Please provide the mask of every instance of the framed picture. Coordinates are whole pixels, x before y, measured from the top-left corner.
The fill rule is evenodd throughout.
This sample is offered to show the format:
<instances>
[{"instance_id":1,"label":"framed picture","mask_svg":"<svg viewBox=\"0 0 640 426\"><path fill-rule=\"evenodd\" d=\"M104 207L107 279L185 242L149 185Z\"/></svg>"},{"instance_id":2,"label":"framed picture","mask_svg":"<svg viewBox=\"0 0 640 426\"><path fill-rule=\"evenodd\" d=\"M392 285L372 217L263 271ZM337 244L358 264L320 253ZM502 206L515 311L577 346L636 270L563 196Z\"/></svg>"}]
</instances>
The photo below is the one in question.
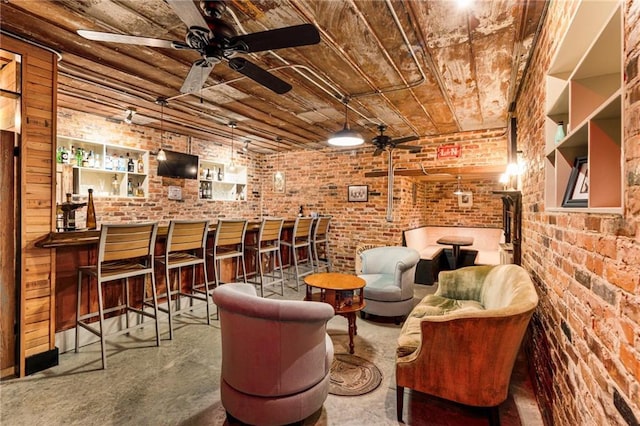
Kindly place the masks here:
<instances>
[{"instance_id":1,"label":"framed picture","mask_svg":"<svg viewBox=\"0 0 640 426\"><path fill-rule=\"evenodd\" d=\"M588 207L589 188L588 165L587 157L585 155L580 157L576 157L568 182L562 204L562 207Z\"/></svg>"},{"instance_id":2,"label":"framed picture","mask_svg":"<svg viewBox=\"0 0 640 426\"><path fill-rule=\"evenodd\" d=\"M273 180L274 190L275 193L284 193L285 191L285 182L286 184L284 172L276 171L274 174Z\"/></svg>"},{"instance_id":3,"label":"framed picture","mask_svg":"<svg viewBox=\"0 0 640 426\"><path fill-rule=\"evenodd\" d=\"M462 208L468 208L472 207L473 203L473 196L472 192L462 192L464 193L458 195L458 206Z\"/></svg>"},{"instance_id":4,"label":"framed picture","mask_svg":"<svg viewBox=\"0 0 640 426\"><path fill-rule=\"evenodd\" d=\"M368 185L349 185L348 188L348 202L368 202Z\"/></svg>"}]
</instances>

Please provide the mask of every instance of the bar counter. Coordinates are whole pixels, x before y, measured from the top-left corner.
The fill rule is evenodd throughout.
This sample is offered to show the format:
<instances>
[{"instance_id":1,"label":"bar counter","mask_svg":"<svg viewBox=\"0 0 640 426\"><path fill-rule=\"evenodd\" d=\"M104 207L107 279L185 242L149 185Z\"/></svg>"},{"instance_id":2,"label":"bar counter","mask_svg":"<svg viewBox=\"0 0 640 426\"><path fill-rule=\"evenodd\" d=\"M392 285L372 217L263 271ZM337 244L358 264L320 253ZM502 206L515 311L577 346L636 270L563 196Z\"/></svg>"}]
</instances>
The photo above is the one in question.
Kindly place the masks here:
<instances>
[{"instance_id":1,"label":"bar counter","mask_svg":"<svg viewBox=\"0 0 640 426\"><path fill-rule=\"evenodd\" d=\"M37 241L36 246L42 248L53 248L56 252L55 270L52 277L55 281L55 331L59 332L75 327L77 302L77 271L79 266L95 264L97 257L97 247L100 234L100 230L76 230L78 231L51 232ZM83 298L81 305L82 313L97 310L97 296L94 282L92 291L88 291L89 282L85 279L83 283ZM222 282L233 281L237 263L231 259L223 260L220 273ZM255 244L261 222L257 219L251 219L248 224L245 239L245 246ZM115 305L123 296L119 285L110 285L105 287L105 304ZM158 229L155 253L156 257L163 255L168 225L160 225ZM255 251L245 250L245 261L248 276L256 271ZM162 268L158 268L156 274L157 292L162 295L165 291L165 278ZM191 268L184 268L182 272L182 287L187 292L191 282ZM296 220L285 220L283 227L282 238L289 238ZM142 279L132 279L132 294L141 294ZM213 247L216 223L211 223L207 243L208 248ZM289 253L287 247L282 246L282 257L286 266ZM213 280L214 273L211 261L207 265L209 279ZM202 273L200 267L196 273L196 280L202 280ZM86 300L84 295L90 295Z\"/></svg>"}]
</instances>

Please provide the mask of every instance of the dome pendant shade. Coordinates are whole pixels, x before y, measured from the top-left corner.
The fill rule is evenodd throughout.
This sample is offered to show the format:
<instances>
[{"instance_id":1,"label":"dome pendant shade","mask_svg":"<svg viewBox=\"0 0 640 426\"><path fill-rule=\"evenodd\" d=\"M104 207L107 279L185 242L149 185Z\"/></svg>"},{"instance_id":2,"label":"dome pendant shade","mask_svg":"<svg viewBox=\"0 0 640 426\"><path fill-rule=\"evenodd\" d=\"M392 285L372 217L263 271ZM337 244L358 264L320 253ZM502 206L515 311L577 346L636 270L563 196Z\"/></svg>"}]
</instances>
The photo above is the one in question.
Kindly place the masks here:
<instances>
[{"instance_id":1,"label":"dome pendant shade","mask_svg":"<svg viewBox=\"0 0 640 426\"><path fill-rule=\"evenodd\" d=\"M346 97L344 101L345 107L345 123L343 129L333 134L328 140L328 144L335 146L339 146L343 147L350 146L355 146L360 145L364 143L364 139L359 133L355 131L350 129L348 123L348 100Z\"/></svg>"}]
</instances>

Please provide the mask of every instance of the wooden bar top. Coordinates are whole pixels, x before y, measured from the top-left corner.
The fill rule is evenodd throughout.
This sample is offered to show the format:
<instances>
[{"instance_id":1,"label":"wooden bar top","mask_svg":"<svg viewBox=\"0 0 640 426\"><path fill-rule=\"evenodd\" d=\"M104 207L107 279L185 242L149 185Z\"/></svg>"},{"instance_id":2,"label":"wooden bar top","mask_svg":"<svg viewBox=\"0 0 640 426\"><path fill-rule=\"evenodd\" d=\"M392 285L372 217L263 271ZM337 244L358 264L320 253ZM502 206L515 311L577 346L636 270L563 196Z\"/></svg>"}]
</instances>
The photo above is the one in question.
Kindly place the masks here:
<instances>
[{"instance_id":1,"label":"wooden bar top","mask_svg":"<svg viewBox=\"0 0 640 426\"><path fill-rule=\"evenodd\" d=\"M100 230L76 230L78 231L51 232L43 237L35 243L36 247L43 248L52 248L76 246L89 245L97 244L100 236ZM247 232L257 232L262 221L255 219L248 220ZM166 237L168 230L168 225L160 225L158 228L157 237L160 238ZM284 220L283 230L293 228L295 220ZM216 223L211 223L209 227L209 232L213 233L216 229Z\"/></svg>"}]
</instances>

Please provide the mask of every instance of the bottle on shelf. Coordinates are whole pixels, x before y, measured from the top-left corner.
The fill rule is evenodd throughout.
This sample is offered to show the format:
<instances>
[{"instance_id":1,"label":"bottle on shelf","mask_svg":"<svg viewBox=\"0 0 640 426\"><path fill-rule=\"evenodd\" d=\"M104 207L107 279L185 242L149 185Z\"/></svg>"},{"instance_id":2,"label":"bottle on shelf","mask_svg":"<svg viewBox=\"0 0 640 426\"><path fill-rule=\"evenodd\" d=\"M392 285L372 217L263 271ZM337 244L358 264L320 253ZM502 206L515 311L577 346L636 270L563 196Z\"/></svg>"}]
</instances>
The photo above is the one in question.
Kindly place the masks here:
<instances>
[{"instance_id":1,"label":"bottle on shelf","mask_svg":"<svg viewBox=\"0 0 640 426\"><path fill-rule=\"evenodd\" d=\"M76 228L75 213L75 209L73 208L72 195L71 193L66 193L66 201L62 204L62 209L64 213L64 228L66 231L75 230Z\"/></svg>"},{"instance_id":2,"label":"bottle on shelf","mask_svg":"<svg viewBox=\"0 0 640 426\"><path fill-rule=\"evenodd\" d=\"M120 155L117 161L118 161L118 165L117 170L120 171L126 171L127 169L127 165L125 160L123 156L121 155Z\"/></svg>"},{"instance_id":3,"label":"bottle on shelf","mask_svg":"<svg viewBox=\"0 0 640 426\"><path fill-rule=\"evenodd\" d=\"M101 168L102 164L101 163L101 155L96 153L94 157L95 157L94 162L94 167L97 168Z\"/></svg>"},{"instance_id":4,"label":"bottle on shelf","mask_svg":"<svg viewBox=\"0 0 640 426\"><path fill-rule=\"evenodd\" d=\"M133 184L131 178L129 178L127 184L127 195L129 196L133 196L134 194L133 188Z\"/></svg>"},{"instance_id":5,"label":"bottle on shelf","mask_svg":"<svg viewBox=\"0 0 640 426\"><path fill-rule=\"evenodd\" d=\"M80 147L76 149L76 165L79 167L83 166L83 161L84 157L83 152L84 154L82 147L81 149Z\"/></svg>"},{"instance_id":6,"label":"bottle on shelf","mask_svg":"<svg viewBox=\"0 0 640 426\"><path fill-rule=\"evenodd\" d=\"M70 162L70 155L68 150L64 147L62 147L61 155L62 163L65 164L69 164Z\"/></svg>"},{"instance_id":7,"label":"bottle on shelf","mask_svg":"<svg viewBox=\"0 0 640 426\"><path fill-rule=\"evenodd\" d=\"M223 174L222 167L218 168L218 170L217 177L218 181L222 181L223 179Z\"/></svg>"},{"instance_id":8,"label":"bottle on shelf","mask_svg":"<svg viewBox=\"0 0 640 426\"><path fill-rule=\"evenodd\" d=\"M96 216L93 194L93 189L89 187L88 192L88 202L87 206L86 227L90 230L97 229Z\"/></svg>"},{"instance_id":9,"label":"bottle on shelf","mask_svg":"<svg viewBox=\"0 0 640 426\"><path fill-rule=\"evenodd\" d=\"M113 170L113 164L111 154L110 156L108 152L105 152L104 163L104 169L107 170Z\"/></svg>"},{"instance_id":10,"label":"bottle on shelf","mask_svg":"<svg viewBox=\"0 0 640 426\"><path fill-rule=\"evenodd\" d=\"M136 198L137 197L144 197L144 189L142 185L142 181L138 182L135 193Z\"/></svg>"},{"instance_id":11,"label":"bottle on shelf","mask_svg":"<svg viewBox=\"0 0 640 426\"><path fill-rule=\"evenodd\" d=\"M564 125L563 121L559 121L558 124L555 136L555 142L556 144L563 140L564 139L566 135L564 129Z\"/></svg>"},{"instance_id":12,"label":"bottle on shelf","mask_svg":"<svg viewBox=\"0 0 640 426\"><path fill-rule=\"evenodd\" d=\"M144 173L144 162L141 154L138 156L137 165L137 172L141 174Z\"/></svg>"},{"instance_id":13,"label":"bottle on shelf","mask_svg":"<svg viewBox=\"0 0 640 426\"><path fill-rule=\"evenodd\" d=\"M90 150L87 157L87 162L88 162L87 166L91 168L95 167L95 160L94 155L92 150Z\"/></svg>"},{"instance_id":14,"label":"bottle on shelf","mask_svg":"<svg viewBox=\"0 0 640 426\"><path fill-rule=\"evenodd\" d=\"M117 175L114 175L111 185L112 185L112 195L116 196L120 195L120 185L118 181Z\"/></svg>"},{"instance_id":15,"label":"bottle on shelf","mask_svg":"<svg viewBox=\"0 0 640 426\"><path fill-rule=\"evenodd\" d=\"M76 150L74 146L72 144L70 152L70 163L72 166L76 166L77 164L77 159Z\"/></svg>"},{"instance_id":16,"label":"bottle on shelf","mask_svg":"<svg viewBox=\"0 0 640 426\"><path fill-rule=\"evenodd\" d=\"M135 167L136 167L132 157L131 157L129 153L126 154L127 158L127 171L130 172L135 172Z\"/></svg>"}]
</instances>

